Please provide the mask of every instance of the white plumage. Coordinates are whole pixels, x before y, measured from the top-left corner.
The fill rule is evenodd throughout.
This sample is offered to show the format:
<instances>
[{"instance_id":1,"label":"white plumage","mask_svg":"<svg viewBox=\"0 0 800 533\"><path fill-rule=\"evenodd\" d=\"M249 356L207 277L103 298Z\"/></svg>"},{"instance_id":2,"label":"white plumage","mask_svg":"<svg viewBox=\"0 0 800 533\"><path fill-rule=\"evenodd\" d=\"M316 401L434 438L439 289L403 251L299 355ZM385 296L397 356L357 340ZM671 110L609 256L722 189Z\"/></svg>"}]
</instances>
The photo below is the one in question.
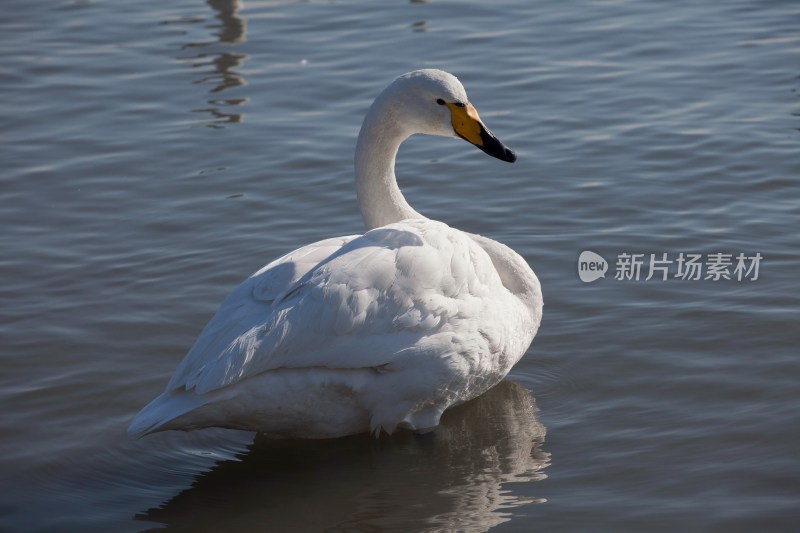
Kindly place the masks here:
<instances>
[{"instance_id":1,"label":"white plumage","mask_svg":"<svg viewBox=\"0 0 800 533\"><path fill-rule=\"evenodd\" d=\"M393 162L400 143L414 133L463 137L490 154L510 162L516 157L484 127L456 77L441 71L423 70L400 76L376 99L362 127L356 152L356 182L361 210L369 230L363 235L332 238L299 248L260 269L229 295L176 370L165 391L135 417L128 430L133 437L168 429L190 429L213 426L247 429L282 436L321 438L365 432L392 432L399 427L422 431L435 428L444 409L478 396L500 381L526 351L538 328L543 304L538 280L522 258L506 246L426 218L410 208L397 187Z\"/></svg>"}]
</instances>

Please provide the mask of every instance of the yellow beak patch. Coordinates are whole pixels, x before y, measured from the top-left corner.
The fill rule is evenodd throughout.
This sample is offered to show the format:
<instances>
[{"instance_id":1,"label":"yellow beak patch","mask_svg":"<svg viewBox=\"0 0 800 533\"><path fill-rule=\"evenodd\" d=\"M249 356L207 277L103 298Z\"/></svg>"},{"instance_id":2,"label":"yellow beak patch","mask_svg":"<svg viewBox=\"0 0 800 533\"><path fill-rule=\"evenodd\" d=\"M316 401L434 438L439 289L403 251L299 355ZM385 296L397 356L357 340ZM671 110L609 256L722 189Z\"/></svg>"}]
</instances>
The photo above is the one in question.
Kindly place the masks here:
<instances>
[{"instance_id":1,"label":"yellow beak patch","mask_svg":"<svg viewBox=\"0 0 800 533\"><path fill-rule=\"evenodd\" d=\"M461 105L457 105L453 103L446 103L451 113L451 122L454 129L455 133L469 142L479 147L483 145L481 133L484 128L477 112L471 104Z\"/></svg>"}]
</instances>

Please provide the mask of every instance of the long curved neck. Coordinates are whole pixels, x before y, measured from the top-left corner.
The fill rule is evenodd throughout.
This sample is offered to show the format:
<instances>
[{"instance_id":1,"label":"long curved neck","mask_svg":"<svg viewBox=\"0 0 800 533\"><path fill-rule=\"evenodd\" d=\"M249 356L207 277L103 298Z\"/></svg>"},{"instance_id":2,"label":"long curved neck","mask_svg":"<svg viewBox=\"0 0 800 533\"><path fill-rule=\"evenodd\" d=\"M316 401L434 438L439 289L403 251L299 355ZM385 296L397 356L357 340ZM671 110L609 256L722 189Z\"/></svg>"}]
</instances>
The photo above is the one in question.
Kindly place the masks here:
<instances>
[{"instance_id":1,"label":"long curved neck","mask_svg":"<svg viewBox=\"0 0 800 533\"><path fill-rule=\"evenodd\" d=\"M413 133L402 126L396 107L392 105L391 99L381 95L373 104L366 116L358 137L355 159L355 175L358 203L367 228L371 229L410 218L424 218L407 203L397 184L394 169L396 156L401 143Z\"/></svg>"}]
</instances>

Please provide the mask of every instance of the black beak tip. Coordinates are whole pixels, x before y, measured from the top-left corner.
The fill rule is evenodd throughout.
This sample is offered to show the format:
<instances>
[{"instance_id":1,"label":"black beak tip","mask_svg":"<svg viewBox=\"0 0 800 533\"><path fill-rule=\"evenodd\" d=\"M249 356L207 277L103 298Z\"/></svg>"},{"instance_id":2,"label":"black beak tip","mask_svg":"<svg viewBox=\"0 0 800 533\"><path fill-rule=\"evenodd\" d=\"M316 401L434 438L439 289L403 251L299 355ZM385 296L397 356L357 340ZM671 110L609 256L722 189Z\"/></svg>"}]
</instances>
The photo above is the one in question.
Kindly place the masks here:
<instances>
[{"instance_id":1,"label":"black beak tip","mask_svg":"<svg viewBox=\"0 0 800 533\"><path fill-rule=\"evenodd\" d=\"M478 147L486 153L491 156L506 162L513 163L515 162L517 158L515 153L496 138L489 130L482 126L481 133L481 138L482 144Z\"/></svg>"}]
</instances>

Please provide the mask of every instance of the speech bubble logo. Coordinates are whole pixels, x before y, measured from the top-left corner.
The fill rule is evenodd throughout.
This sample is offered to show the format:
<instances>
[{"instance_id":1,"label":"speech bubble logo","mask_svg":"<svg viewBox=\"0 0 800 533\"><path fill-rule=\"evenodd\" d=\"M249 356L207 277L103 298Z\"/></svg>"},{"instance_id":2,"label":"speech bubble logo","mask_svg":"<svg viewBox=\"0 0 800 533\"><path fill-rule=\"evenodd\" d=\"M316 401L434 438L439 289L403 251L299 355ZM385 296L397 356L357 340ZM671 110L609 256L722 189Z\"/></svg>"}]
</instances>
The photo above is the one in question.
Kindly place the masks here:
<instances>
[{"instance_id":1,"label":"speech bubble logo","mask_svg":"<svg viewBox=\"0 0 800 533\"><path fill-rule=\"evenodd\" d=\"M596 253L588 250L581 252L578 261L578 274L582 282L590 283L600 278L604 278L609 265L604 258Z\"/></svg>"}]
</instances>

